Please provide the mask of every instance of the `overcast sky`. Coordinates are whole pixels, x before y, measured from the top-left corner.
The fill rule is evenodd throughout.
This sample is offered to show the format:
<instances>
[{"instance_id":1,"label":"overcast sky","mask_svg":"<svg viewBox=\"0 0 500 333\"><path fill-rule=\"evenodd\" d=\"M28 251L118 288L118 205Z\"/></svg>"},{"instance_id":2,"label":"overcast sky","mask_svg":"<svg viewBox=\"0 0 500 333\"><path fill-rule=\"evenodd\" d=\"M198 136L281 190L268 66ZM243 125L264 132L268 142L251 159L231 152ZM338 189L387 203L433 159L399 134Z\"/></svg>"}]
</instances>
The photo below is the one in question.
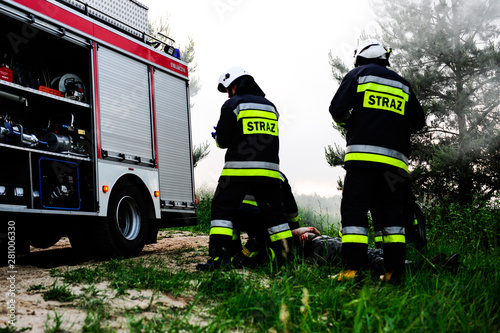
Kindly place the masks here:
<instances>
[{"instance_id":1,"label":"overcast sky","mask_svg":"<svg viewBox=\"0 0 500 333\"><path fill-rule=\"evenodd\" d=\"M175 0L140 0L149 10L149 18L154 21L168 15L172 37L181 47L188 43L188 36L194 39L198 66L195 75L199 77L202 86L197 96L193 99L192 120L193 141L196 146L206 141L210 141L210 154L195 167L196 187L215 188L219 176L222 169L225 151L216 147L210 134L218 120L221 106L227 98L226 94L219 93L216 88L219 75L230 67L236 65L244 67L254 78L277 108L280 114L280 163L282 171L286 174L296 194L313 194L328 196L340 194L336 189L337 179L345 174L342 169L329 167L324 156L324 147L335 142L344 146L344 141L332 127L332 120L327 108L338 86L332 77L328 59L328 51L343 58L346 64L352 65L352 55L363 30L372 31L376 25L367 0L336 1L326 0L299 1L295 0Z\"/></svg>"}]
</instances>

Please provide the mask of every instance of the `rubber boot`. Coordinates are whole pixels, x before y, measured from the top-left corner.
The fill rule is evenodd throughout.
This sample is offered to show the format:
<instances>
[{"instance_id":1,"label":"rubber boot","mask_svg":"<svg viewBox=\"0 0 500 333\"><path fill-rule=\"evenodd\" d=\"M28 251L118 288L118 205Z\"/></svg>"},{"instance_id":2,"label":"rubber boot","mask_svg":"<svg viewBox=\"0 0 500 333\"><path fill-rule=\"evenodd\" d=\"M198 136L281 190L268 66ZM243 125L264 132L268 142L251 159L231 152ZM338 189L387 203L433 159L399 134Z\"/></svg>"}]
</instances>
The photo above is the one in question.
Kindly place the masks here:
<instances>
[{"instance_id":1,"label":"rubber boot","mask_svg":"<svg viewBox=\"0 0 500 333\"><path fill-rule=\"evenodd\" d=\"M232 259L232 263L235 268L248 267L255 267L256 263L252 258L256 257L259 253L261 249L260 245L256 239L250 239L241 250L234 255Z\"/></svg>"},{"instance_id":2,"label":"rubber boot","mask_svg":"<svg viewBox=\"0 0 500 333\"><path fill-rule=\"evenodd\" d=\"M338 281L339 282L353 281L357 278L358 274L357 275L358 271L356 270L344 270L340 272L340 273L333 276L332 275L332 279L334 279Z\"/></svg>"},{"instance_id":3,"label":"rubber boot","mask_svg":"<svg viewBox=\"0 0 500 333\"><path fill-rule=\"evenodd\" d=\"M224 269L225 270L230 269L233 267L229 258L214 258L214 259L210 259L205 263L201 263L197 264L196 269L202 271L206 271L208 272L220 269Z\"/></svg>"}]
</instances>

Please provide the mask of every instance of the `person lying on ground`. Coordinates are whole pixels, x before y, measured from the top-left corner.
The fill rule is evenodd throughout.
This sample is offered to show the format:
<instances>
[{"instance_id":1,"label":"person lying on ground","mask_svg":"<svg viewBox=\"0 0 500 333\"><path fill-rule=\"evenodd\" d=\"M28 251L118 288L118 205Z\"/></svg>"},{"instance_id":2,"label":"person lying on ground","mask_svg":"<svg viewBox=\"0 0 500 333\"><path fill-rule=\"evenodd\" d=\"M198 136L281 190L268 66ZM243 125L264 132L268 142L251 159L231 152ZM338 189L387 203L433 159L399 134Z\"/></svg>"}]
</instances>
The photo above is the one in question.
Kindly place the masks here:
<instances>
[{"instance_id":1,"label":"person lying on ground","mask_svg":"<svg viewBox=\"0 0 500 333\"><path fill-rule=\"evenodd\" d=\"M342 242L341 237L334 237L323 235L316 227L300 227L292 230L294 242L294 248L291 252L295 254L295 258L301 259L309 264L317 266L323 266L327 265L332 266L342 264ZM241 251L234 256L233 265L235 268L248 267L255 267L269 262L270 258L266 246L261 244L256 238L250 238ZM368 248L367 252L368 258L368 265L367 270L376 276L384 274L384 263L383 250L380 248ZM458 266L459 255L454 253L448 257L443 253L439 253L431 259L425 261L433 266L454 267ZM406 260L404 265L411 265L410 261Z\"/></svg>"}]
</instances>

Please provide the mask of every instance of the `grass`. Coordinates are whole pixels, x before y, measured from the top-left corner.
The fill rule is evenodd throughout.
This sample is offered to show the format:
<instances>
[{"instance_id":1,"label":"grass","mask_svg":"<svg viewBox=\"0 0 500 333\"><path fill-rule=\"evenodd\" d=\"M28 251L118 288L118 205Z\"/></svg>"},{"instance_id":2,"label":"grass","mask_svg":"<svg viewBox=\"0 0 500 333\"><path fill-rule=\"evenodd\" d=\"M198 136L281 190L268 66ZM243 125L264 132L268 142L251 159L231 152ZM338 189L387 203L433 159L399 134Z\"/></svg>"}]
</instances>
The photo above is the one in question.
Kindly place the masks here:
<instances>
[{"instance_id":1,"label":"grass","mask_svg":"<svg viewBox=\"0 0 500 333\"><path fill-rule=\"evenodd\" d=\"M72 301L75 297L72 293L68 285L58 285L57 283L57 279L56 279L53 284L53 285L44 292L44 300L55 300L61 302L68 302Z\"/></svg>"},{"instance_id":2,"label":"grass","mask_svg":"<svg viewBox=\"0 0 500 333\"><path fill-rule=\"evenodd\" d=\"M64 333L69 332L61 328L63 321L63 315L61 315L55 311L54 312L54 317L51 317L50 314L47 316L47 319L44 324L45 328L44 332L47 333Z\"/></svg>"},{"instance_id":3,"label":"grass","mask_svg":"<svg viewBox=\"0 0 500 333\"><path fill-rule=\"evenodd\" d=\"M111 285L120 290L139 289L149 289L191 297L191 306L186 309L160 309L150 321L128 313L130 332L197 331L209 332L230 331L261 332L383 332L387 331L422 332L494 332L500 329L500 310L498 301L500 296L499 255L497 251L485 256L485 252L463 253L461 266L456 270L434 267L421 260L443 247L429 244L428 252L411 254L419 262L408 269L404 283L400 286L382 285L376 278L369 276L359 283L340 284L329 277L338 272L339 267L312 267L299 261L278 270L265 267L249 271L233 270L208 273L193 272L189 273L173 272L171 268L163 267L135 259L111 261L86 270L93 271L103 279L111 281ZM77 269L63 274L69 281L77 281L74 276L93 276ZM197 317L205 320L206 324L194 325L187 319ZM81 282L89 282L82 278Z\"/></svg>"},{"instance_id":4,"label":"grass","mask_svg":"<svg viewBox=\"0 0 500 333\"><path fill-rule=\"evenodd\" d=\"M330 277L339 272L341 267L315 267L298 260L279 269L267 266L256 269L219 271L208 273L184 271L168 265L162 257L119 259L64 271L53 270L52 274L64 281L63 285L57 284L47 287L33 285L33 290L40 290L53 299L67 300L87 313L82 332L115 332L111 324L119 318L123 318L128 332L224 332L228 331L255 332L500 332L500 234L498 228L499 212L495 206L469 208L451 207L428 210L429 242L423 252L409 251L408 258L414 263L408 267L403 283L397 286L381 284L376 277L368 275L358 283L338 283ZM112 313L107 305L109 300L93 286L105 280L116 295L124 295L133 290L151 290L157 294L166 294L185 299L188 305L184 307L169 307L156 303L152 297L146 309L130 309L121 313ZM460 266L454 270L431 265L428 260L437 252L458 252L461 256ZM83 295L75 296L70 293L67 285L88 285ZM56 314L52 319L54 326L47 327L47 332L60 330L62 318ZM164 254L176 258L179 266L188 264L189 259L176 252ZM188 230L195 232L208 231L206 221L202 220L199 226ZM337 231L327 229L322 232L335 235ZM154 314L146 317L141 314L146 310ZM472 230L476 235L464 237ZM207 201L199 207L210 207Z\"/></svg>"}]
</instances>

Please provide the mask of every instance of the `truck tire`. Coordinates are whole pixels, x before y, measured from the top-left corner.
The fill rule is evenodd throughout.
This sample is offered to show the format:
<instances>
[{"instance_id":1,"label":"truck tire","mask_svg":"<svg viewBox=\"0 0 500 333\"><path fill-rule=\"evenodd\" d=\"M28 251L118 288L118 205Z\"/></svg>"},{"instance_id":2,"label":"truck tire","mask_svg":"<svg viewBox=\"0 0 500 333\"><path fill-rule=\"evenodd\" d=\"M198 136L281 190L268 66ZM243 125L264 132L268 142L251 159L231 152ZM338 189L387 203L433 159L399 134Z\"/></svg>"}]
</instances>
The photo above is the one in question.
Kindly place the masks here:
<instances>
[{"instance_id":1,"label":"truck tire","mask_svg":"<svg viewBox=\"0 0 500 333\"><path fill-rule=\"evenodd\" d=\"M148 207L139 188L133 182L125 181L117 185L112 192L108 206L108 214L106 219L96 227L98 230L96 234L98 245L105 257L128 257L140 254L147 240L149 216L147 209Z\"/></svg>"}]
</instances>

